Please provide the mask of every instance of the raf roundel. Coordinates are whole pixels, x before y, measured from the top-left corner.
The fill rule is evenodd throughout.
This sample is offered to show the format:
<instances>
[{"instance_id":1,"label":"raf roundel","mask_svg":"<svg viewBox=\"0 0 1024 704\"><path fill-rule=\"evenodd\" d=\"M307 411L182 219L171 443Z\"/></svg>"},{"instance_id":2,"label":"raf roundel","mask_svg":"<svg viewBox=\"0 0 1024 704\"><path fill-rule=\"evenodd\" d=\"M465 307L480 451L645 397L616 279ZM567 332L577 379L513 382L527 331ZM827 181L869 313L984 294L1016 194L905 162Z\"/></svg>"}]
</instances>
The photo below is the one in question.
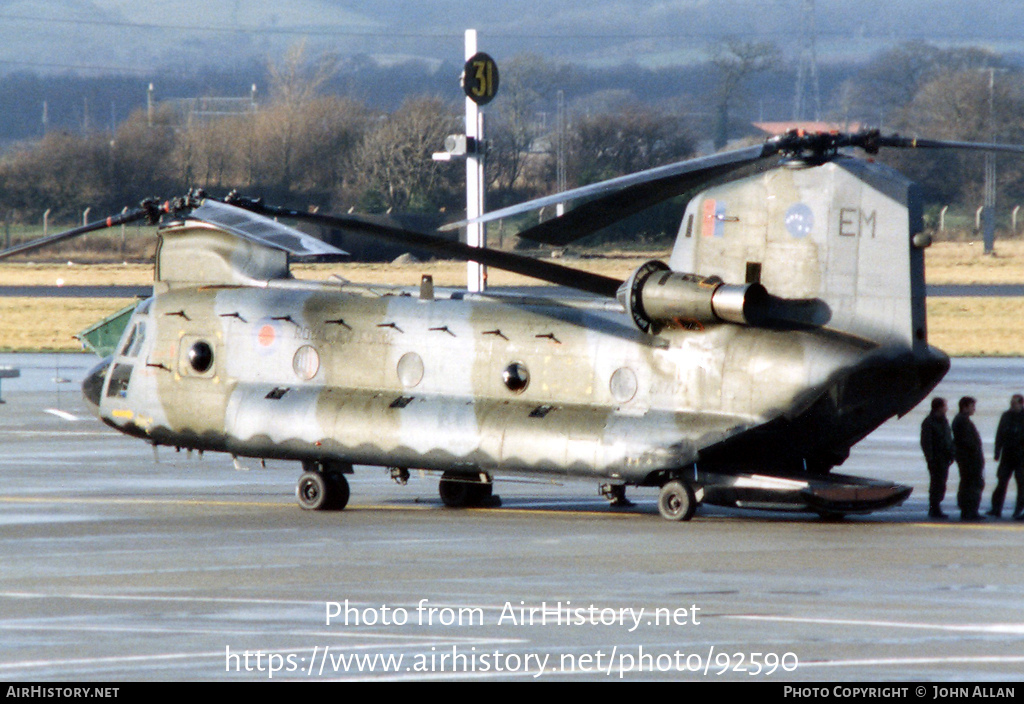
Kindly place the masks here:
<instances>
[{"instance_id":1,"label":"raf roundel","mask_svg":"<svg viewBox=\"0 0 1024 704\"><path fill-rule=\"evenodd\" d=\"M274 320L262 320L257 323L254 332L254 336L253 345L256 352L262 356L266 356L274 354L279 344L281 337L279 327Z\"/></svg>"},{"instance_id":2,"label":"raf roundel","mask_svg":"<svg viewBox=\"0 0 1024 704\"><path fill-rule=\"evenodd\" d=\"M810 207L803 203L796 203L787 210L785 217L785 225L787 230L793 237L802 238L808 235L812 232L814 224L814 216Z\"/></svg>"}]
</instances>

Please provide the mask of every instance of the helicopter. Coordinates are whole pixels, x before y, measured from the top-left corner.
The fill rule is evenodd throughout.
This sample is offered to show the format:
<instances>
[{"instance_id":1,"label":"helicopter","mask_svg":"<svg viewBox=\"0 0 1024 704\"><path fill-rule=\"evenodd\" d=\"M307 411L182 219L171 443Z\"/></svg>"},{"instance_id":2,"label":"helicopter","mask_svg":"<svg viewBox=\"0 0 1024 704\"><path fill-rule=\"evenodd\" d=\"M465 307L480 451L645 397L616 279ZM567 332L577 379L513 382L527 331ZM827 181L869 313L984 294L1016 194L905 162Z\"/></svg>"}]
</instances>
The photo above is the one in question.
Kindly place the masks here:
<instances>
[{"instance_id":1,"label":"helicopter","mask_svg":"<svg viewBox=\"0 0 1024 704\"><path fill-rule=\"evenodd\" d=\"M564 201L579 205L523 231L520 238L562 246L668 198L691 193L669 261L647 261L624 281L505 251L491 250L362 219L277 207L233 193L219 200L198 191L171 201L146 200L138 209L0 252L0 259L107 227L144 219L159 224L153 293L116 324L124 326L115 349L83 381L83 395L103 423L152 445L301 463L295 496L303 510L341 510L350 499L348 476L356 466L383 466L403 485L413 469L440 472L439 498L452 508L497 505L494 478L511 475L595 481L613 506L627 504L626 486L658 488L658 512L669 521L689 521L701 504L813 512L829 518L898 506L911 494L910 486L834 473L854 445L887 420L908 413L937 385L949 368L949 357L927 343L923 249L931 242L923 229L921 189L896 171L848 152L854 147L874 155L881 147L990 149L1022 153L1017 146L912 139L868 130L855 133L787 133L759 144L643 171L487 213L479 221L499 219ZM378 237L533 277L563 287L550 292L436 290L428 275L418 288L367 286L336 279L314 283L291 277L292 259L344 255L340 249L280 221L285 220Z\"/></svg>"}]
</instances>

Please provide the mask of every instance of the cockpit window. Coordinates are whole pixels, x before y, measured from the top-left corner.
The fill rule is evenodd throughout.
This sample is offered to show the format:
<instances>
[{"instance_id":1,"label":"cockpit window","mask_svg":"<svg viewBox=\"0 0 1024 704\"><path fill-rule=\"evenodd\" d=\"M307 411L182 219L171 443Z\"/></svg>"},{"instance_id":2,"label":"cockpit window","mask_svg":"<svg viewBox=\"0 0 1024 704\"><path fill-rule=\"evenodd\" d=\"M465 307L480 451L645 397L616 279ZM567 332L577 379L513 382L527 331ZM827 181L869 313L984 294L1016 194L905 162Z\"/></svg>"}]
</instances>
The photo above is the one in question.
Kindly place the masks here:
<instances>
[{"instance_id":1,"label":"cockpit window","mask_svg":"<svg viewBox=\"0 0 1024 704\"><path fill-rule=\"evenodd\" d=\"M146 326L145 322L141 321L136 325L135 339L128 352L128 356L134 357L138 355L145 340Z\"/></svg>"},{"instance_id":2,"label":"cockpit window","mask_svg":"<svg viewBox=\"0 0 1024 704\"><path fill-rule=\"evenodd\" d=\"M120 354L125 357L137 357L145 338L145 321L139 321L132 328L122 347Z\"/></svg>"}]
</instances>

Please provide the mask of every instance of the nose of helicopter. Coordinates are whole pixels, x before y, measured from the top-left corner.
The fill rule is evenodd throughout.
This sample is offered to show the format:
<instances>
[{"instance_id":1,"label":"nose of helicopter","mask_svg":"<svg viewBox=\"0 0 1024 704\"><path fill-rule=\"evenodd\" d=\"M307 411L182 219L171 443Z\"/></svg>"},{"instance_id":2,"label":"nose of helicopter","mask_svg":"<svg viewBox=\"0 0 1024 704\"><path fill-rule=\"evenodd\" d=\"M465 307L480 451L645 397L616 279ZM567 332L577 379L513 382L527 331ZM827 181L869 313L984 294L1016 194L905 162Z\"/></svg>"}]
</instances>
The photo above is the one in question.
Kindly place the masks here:
<instances>
[{"instance_id":1,"label":"nose of helicopter","mask_svg":"<svg viewBox=\"0 0 1024 704\"><path fill-rule=\"evenodd\" d=\"M93 413L98 416L103 386L107 373L112 361L112 357L107 357L89 371L84 380L82 386L83 395Z\"/></svg>"}]
</instances>

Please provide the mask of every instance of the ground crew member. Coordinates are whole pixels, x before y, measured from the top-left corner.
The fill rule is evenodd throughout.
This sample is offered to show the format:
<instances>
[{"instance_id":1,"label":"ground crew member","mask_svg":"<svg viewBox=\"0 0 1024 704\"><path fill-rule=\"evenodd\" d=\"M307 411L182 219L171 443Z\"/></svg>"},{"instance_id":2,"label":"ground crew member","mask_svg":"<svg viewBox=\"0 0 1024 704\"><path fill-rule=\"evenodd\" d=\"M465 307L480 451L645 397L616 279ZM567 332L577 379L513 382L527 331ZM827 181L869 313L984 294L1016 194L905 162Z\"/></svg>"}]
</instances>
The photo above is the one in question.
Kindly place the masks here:
<instances>
[{"instance_id":1,"label":"ground crew member","mask_svg":"<svg viewBox=\"0 0 1024 704\"><path fill-rule=\"evenodd\" d=\"M1015 478L1017 497L1014 519L1024 520L1024 396L1016 394L1011 397L1010 407L1001 417L995 437L994 459L999 462L997 470L997 484L992 494L989 515L1000 518L1009 482L1011 475Z\"/></svg>"},{"instance_id":2,"label":"ground crew member","mask_svg":"<svg viewBox=\"0 0 1024 704\"><path fill-rule=\"evenodd\" d=\"M976 398L964 397L959 400L959 412L950 425L954 441L954 452L960 475L960 481L957 498L962 521L975 521L984 520L979 512L984 484L983 476L984 462L983 446L979 433L970 418L976 411Z\"/></svg>"},{"instance_id":3,"label":"ground crew member","mask_svg":"<svg viewBox=\"0 0 1024 704\"><path fill-rule=\"evenodd\" d=\"M954 459L953 437L947 415L948 407L945 398L933 397L931 404L931 413L922 421L920 442L925 457L930 478L929 487L929 517L935 519L944 519L948 516L941 510L941 503L945 497L949 468Z\"/></svg>"}]
</instances>

